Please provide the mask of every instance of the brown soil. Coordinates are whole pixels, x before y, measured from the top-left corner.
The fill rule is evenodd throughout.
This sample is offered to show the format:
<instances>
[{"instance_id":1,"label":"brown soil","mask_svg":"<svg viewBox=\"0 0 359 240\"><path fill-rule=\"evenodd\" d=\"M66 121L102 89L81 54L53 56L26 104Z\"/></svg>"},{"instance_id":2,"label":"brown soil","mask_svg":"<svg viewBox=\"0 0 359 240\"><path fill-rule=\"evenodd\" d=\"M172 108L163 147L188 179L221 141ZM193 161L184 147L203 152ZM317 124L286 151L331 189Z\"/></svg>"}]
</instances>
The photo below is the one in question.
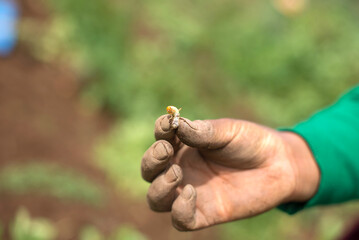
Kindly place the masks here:
<instances>
[{"instance_id":1,"label":"brown soil","mask_svg":"<svg viewBox=\"0 0 359 240\"><path fill-rule=\"evenodd\" d=\"M151 239L217 239L215 229L205 230L192 233L180 233L171 226L169 214L160 214L151 212L146 205L145 200L137 202L126 198L115 192L113 184L107 179L105 173L92 164L91 151L93 145L98 136L107 132L111 126L111 120L103 114L91 111L81 104L78 98L80 79L68 68L55 63L44 63L34 59L24 46L20 45L10 57L0 60L0 167L10 164L21 164L34 161L54 162L85 174L103 188L107 200L104 206L96 207L82 203L67 201L48 196L42 196L35 193L20 196L9 193L0 193L0 222L5 225L5 239L10 239L9 224L20 206L24 206L28 209L32 216L49 218L53 221L59 232L58 239L77 239L80 229L87 224L95 225L105 233L109 233L125 222L132 225ZM21 1L23 15L47 18L48 14L41 5L30 4L31 1Z\"/></svg>"}]
</instances>

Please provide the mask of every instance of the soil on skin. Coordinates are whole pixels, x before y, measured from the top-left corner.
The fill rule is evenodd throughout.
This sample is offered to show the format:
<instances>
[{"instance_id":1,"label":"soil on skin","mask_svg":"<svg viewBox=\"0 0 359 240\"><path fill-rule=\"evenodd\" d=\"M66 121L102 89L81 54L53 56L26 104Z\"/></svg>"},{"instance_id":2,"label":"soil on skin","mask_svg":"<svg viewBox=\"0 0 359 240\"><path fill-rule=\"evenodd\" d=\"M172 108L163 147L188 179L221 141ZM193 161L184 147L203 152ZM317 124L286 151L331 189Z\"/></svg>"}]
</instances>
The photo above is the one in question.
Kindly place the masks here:
<instances>
[{"instance_id":1,"label":"soil on skin","mask_svg":"<svg viewBox=\"0 0 359 240\"><path fill-rule=\"evenodd\" d=\"M101 186L106 196L105 206L97 207L77 202L68 201L35 193L23 195L16 195L9 193L0 193L0 221L5 227L4 239L10 239L9 224L20 206L25 206L33 217L44 217L50 219L58 229L58 239L78 239L78 235L81 228L89 224L95 225L107 235L116 228L125 223L131 224L150 239L217 239L215 229L204 230L192 233L180 233L171 226L170 215L154 213L148 209L145 199L137 202L126 198L115 192L113 184L107 179L105 174L92 163L91 150L97 137L106 133L111 126L111 121L104 114L93 112L81 105L78 98L79 92L79 78L68 68L55 63L43 63L33 58L25 46L20 43L9 58L0 59L0 169L9 164L23 164L34 161L54 162L82 173ZM40 4L29 1L20 1L23 15L45 19L49 17L44 7Z\"/></svg>"}]
</instances>

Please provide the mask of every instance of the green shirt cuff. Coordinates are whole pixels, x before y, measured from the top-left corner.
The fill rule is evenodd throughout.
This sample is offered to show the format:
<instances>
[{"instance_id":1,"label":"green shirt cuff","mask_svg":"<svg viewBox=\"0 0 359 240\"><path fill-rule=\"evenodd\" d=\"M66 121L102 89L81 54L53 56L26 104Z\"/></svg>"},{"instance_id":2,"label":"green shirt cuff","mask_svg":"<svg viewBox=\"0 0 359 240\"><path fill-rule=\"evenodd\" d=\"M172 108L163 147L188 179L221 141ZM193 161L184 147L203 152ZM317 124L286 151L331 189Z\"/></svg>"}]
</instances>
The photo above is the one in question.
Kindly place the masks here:
<instances>
[{"instance_id":1,"label":"green shirt cuff","mask_svg":"<svg viewBox=\"0 0 359 240\"><path fill-rule=\"evenodd\" d=\"M325 189L327 188L326 184L327 183L323 181L323 177L321 173L321 178L319 187L317 192L316 193L309 201L305 202L293 202L282 204L277 208L291 215L297 213L297 212L306 208L309 208L316 205L321 202L322 202L322 198L326 199ZM290 131L295 133L301 136L307 143L312 151L312 153L318 164L321 172L323 172L322 168L326 168L325 165L321 164L320 158L321 159L322 159L317 152L320 147L321 146L316 146L317 144L316 143L311 141L307 138L306 137L306 130L303 129L303 130L299 127L292 129L278 129L281 131Z\"/></svg>"},{"instance_id":2,"label":"green shirt cuff","mask_svg":"<svg viewBox=\"0 0 359 240\"><path fill-rule=\"evenodd\" d=\"M293 128L289 129L280 129L280 131L291 131L301 136L307 143L314 157L318 164L321 174L319 188L315 195L308 202L297 203L293 202L280 205L278 208L290 214L293 214L299 211L313 206L339 203L359 198L359 96L359 86L345 95L334 105L313 115L310 119L297 125Z\"/></svg>"}]
</instances>

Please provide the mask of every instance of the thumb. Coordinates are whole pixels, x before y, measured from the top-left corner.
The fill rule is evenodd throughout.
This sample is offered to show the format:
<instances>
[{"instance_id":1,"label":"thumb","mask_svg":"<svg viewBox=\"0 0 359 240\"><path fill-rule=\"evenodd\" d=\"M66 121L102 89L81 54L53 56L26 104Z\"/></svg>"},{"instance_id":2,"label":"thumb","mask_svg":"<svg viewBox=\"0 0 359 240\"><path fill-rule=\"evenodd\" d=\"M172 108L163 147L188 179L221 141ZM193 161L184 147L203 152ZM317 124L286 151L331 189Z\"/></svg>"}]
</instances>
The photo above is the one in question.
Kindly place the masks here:
<instances>
[{"instance_id":1,"label":"thumb","mask_svg":"<svg viewBox=\"0 0 359 240\"><path fill-rule=\"evenodd\" d=\"M188 119L180 117L179 126L176 133L179 139L185 144L192 147L207 149L217 149L223 147L230 142L233 138L233 132L228 127L228 119L208 120L201 120L191 121Z\"/></svg>"}]
</instances>

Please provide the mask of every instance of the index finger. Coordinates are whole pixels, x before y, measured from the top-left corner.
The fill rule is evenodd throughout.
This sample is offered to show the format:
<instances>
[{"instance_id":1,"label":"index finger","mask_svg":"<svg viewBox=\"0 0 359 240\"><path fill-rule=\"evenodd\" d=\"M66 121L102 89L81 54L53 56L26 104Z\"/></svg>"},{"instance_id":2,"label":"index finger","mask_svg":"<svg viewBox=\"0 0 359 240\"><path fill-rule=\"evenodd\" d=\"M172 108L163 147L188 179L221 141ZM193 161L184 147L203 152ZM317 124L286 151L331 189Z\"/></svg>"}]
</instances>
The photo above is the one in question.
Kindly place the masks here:
<instances>
[{"instance_id":1,"label":"index finger","mask_svg":"<svg viewBox=\"0 0 359 240\"><path fill-rule=\"evenodd\" d=\"M176 140L175 129L171 128L170 121L170 115L168 114L164 115L163 115L158 118L155 123L155 128L154 132L156 140L165 140L171 143L173 146L176 145Z\"/></svg>"}]
</instances>

